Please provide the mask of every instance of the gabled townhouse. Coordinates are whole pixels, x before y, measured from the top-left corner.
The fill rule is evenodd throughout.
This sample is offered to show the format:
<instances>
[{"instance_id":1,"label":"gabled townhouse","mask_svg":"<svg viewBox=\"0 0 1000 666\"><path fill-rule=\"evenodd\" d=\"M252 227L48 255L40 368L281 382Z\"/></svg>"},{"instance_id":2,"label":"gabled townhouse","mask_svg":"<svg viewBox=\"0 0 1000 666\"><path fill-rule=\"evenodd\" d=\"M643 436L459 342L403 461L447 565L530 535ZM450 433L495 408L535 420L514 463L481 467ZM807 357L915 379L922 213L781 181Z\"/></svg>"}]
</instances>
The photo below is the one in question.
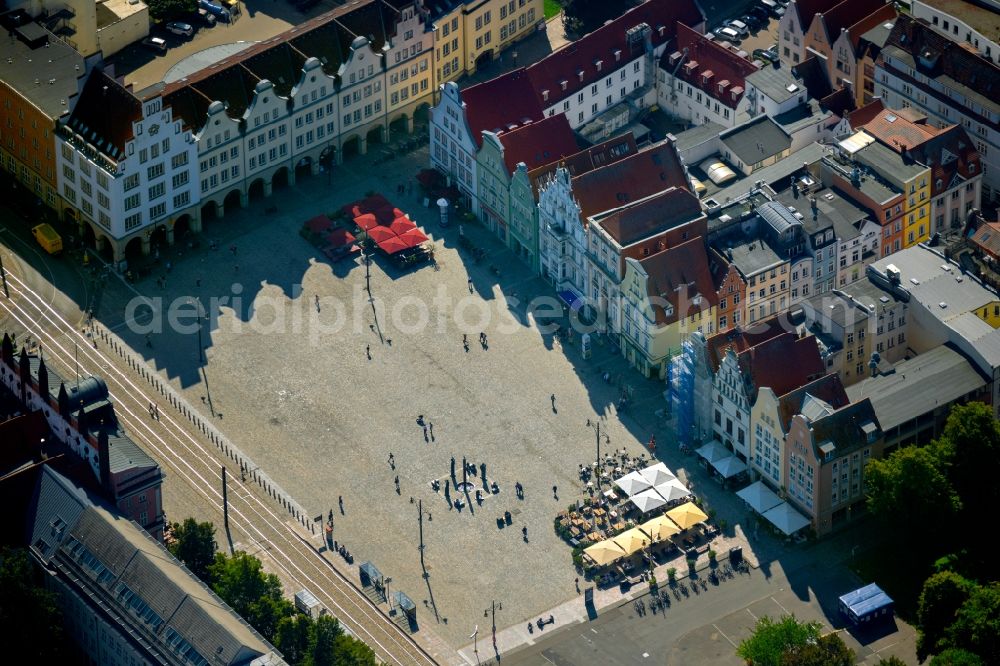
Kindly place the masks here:
<instances>
[{"instance_id":1,"label":"gabled townhouse","mask_svg":"<svg viewBox=\"0 0 1000 666\"><path fill-rule=\"evenodd\" d=\"M520 258L530 265L534 265L538 252L538 227L533 216L523 209L513 213L510 194L512 175L521 167L525 171L550 163L554 160L579 152L577 142L564 113L520 126L510 131L482 131L482 145L476 156L479 181L480 220L506 245Z\"/></svg>"},{"instance_id":2,"label":"gabled townhouse","mask_svg":"<svg viewBox=\"0 0 1000 666\"><path fill-rule=\"evenodd\" d=\"M15 351L12 339L5 332L0 347L0 382L30 411L40 411L51 433L81 462L86 474L104 497L128 518L135 521L153 538L162 542L165 521L162 498L163 473L158 463L128 437L119 423L105 383L98 377L86 377L76 382L67 382L45 364L44 359L21 348L19 356Z\"/></svg>"},{"instance_id":3,"label":"gabled townhouse","mask_svg":"<svg viewBox=\"0 0 1000 666\"><path fill-rule=\"evenodd\" d=\"M688 27L678 22L676 42L665 51L659 61L657 104L673 116L694 125L714 122L726 127L734 127L742 118L747 108L745 76L757 71L757 64Z\"/></svg>"},{"instance_id":4,"label":"gabled townhouse","mask_svg":"<svg viewBox=\"0 0 1000 666\"><path fill-rule=\"evenodd\" d=\"M318 172L322 161L340 161L343 156L366 151L368 142L385 142L391 123L410 131L413 116L429 107L433 92L432 33L414 0L366 0L336 9L179 80L134 93L103 73L91 74L59 131L60 189L76 201L83 216L91 205L98 245L114 245L110 257L120 261L129 246L147 253L154 242L171 242L176 234L200 230L204 214L222 216L227 206L246 205L250 196L270 196L274 183L293 183L297 174ZM87 169L98 173L96 205L87 191L96 192ZM102 206L104 191L109 192L109 206ZM73 165L85 173L77 178ZM106 113L111 99L115 108Z\"/></svg>"},{"instance_id":5,"label":"gabled townhouse","mask_svg":"<svg viewBox=\"0 0 1000 666\"><path fill-rule=\"evenodd\" d=\"M870 303L857 302L844 292L838 290L831 293L815 297L800 303L805 319L803 327L815 335L819 341L827 371L838 374L845 386L859 381L868 375L873 347L871 332L875 311L870 308ZM904 331L898 330L898 343L904 350L906 342ZM900 321L905 324L905 314Z\"/></svg>"},{"instance_id":6,"label":"gabled townhouse","mask_svg":"<svg viewBox=\"0 0 1000 666\"><path fill-rule=\"evenodd\" d=\"M908 302L898 295L883 290L872 282L867 277L836 291L826 304L826 313L843 308L845 312L853 308L851 316L856 322L867 317L866 344L862 346L862 335L856 326L840 327L828 326L827 332L853 330L856 345L851 376L842 375L845 385L854 385L862 374L871 375L873 357L877 362L876 369L879 373L888 370L912 353L907 335ZM841 348L851 345L843 336L838 342ZM837 372L848 367L842 364ZM863 361L864 367L858 367Z\"/></svg>"},{"instance_id":7,"label":"gabled townhouse","mask_svg":"<svg viewBox=\"0 0 1000 666\"><path fill-rule=\"evenodd\" d=\"M74 209L66 215L83 223L86 241L92 235L96 248L117 264L124 259L127 249L149 254L152 241L173 243L176 217L199 205L197 145L190 130L160 96L141 100L119 82L97 68L87 76L69 114L61 118L56 134L57 175L66 204Z\"/></svg>"},{"instance_id":8,"label":"gabled townhouse","mask_svg":"<svg viewBox=\"0 0 1000 666\"><path fill-rule=\"evenodd\" d=\"M783 486L786 500L806 516L818 537L866 513L865 465L873 458L881 458L884 450L884 438L881 425L869 399L865 398L839 407L808 393L799 410L790 418L785 447Z\"/></svg>"},{"instance_id":9,"label":"gabled townhouse","mask_svg":"<svg viewBox=\"0 0 1000 666\"><path fill-rule=\"evenodd\" d=\"M550 241L554 244L562 239L566 229L577 230L575 226L543 227L539 225L539 196L542 188L558 175L562 180L561 196L571 198L569 180L573 177L615 162L635 154L638 150L633 133L627 132L623 135L617 136L584 149L576 153L529 170L526 164L520 163L511 176L510 193L510 208L513 226L528 224L535 228L536 246L534 256L524 259L538 275L546 275L546 271L542 269L540 252L541 234L547 230L551 235ZM577 246L582 248L586 245L581 239ZM564 202L564 212L569 204ZM557 269L553 274L561 273ZM565 172L557 174L560 169Z\"/></svg>"},{"instance_id":10,"label":"gabled townhouse","mask_svg":"<svg viewBox=\"0 0 1000 666\"><path fill-rule=\"evenodd\" d=\"M461 89L452 81L441 86L440 100L430 111L430 165L450 177L460 193L464 204L476 215L480 215L478 191L479 179L476 158L483 140L483 131L512 131L518 127L544 118L541 108L533 93L525 69L518 68L491 80ZM504 100L501 105L495 100Z\"/></svg>"},{"instance_id":11,"label":"gabled townhouse","mask_svg":"<svg viewBox=\"0 0 1000 666\"><path fill-rule=\"evenodd\" d=\"M849 399L837 374L829 374L780 396L768 387L759 388L756 401L751 405L750 428L750 448L749 465L753 476L762 480L781 495L785 495L787 491L788 448L786 438L792 425L793 417L798 414L819 415L828 409L836 410L849 404Z\"/></svg>"},{"instance_id":12,"label":"gabled townhouse","mask_svg":"<svg viewBox=\"0 0 1000 666\"><path fill-rule=\"evenodd\" d=\"M914 19L921 20L932 27L936 31L954 41L967 44L988 60L1000 65L1000 18L995 5L967 0L915 0L911 3L910 12Z\"/></svg>"},{"instance_id":13,"label":"gabled townhouse","mask_svg":"<svg viewBox=\"0 0 1000 666\"><path fill-rule=\"evenodd\" d=\"M862 32L877 24L879 20L887 20L894 15L891 5L883 0L843 0L833 6L817 13L803 36L804 51L808 54L816 54L825 63L831 83L836 87L853 86L855 81L854 76L857 63L851 52L849 37L840 40L854 25L860 22L867 27L859 28ZM868 19L873 14L887 17L884 19ZM884 12L887 6L891 9L889 13Z\"/></svg>"},{"instance_id":14,"label":"gabled townhouse","mask_svg":"<svg viewBox=\"0 0 1000 666\"><path fill-rule=\"evenodd\" d=\"M99 60L100 55L86 59L39 24L30 22L23 23L7 13L0 21L0 25L7 29L9 36L0 46L0 166L13 180L61 215L65 207L58 181L55 134L59 118L69 111L69 102L79 89L77 79ZM72 205L65 210L75 211Z\"/></svg>"},{"instance_id":15,"label":"gabled townhouse","mask_svg":"<svg viewBox=\"0 0 1000 666\"><path fill-rule=\"evenodd\" d=\"M790 288L789 283L789 258L780 256L775 250L772 241L756 231L752 226L750 232L744 232L742 228L738 228L721 237L712 240L713 248L737 269L746 287L746 297L743 301L738 317L745 327L749 327L788 309Z\"/></svg>"},{"instance_id":16,"label":"gabled townhouse","mask_svg":"<svg viewBox=\"0 0 1000 666\"><path fill-rule=\"evenodd\" d=\"M673 187L635 202L630 202L587 218L587 290L585 297L595 309L602 329L606 327L616 336L620 333L620 287L624 274L626 257L643 258L697 237L703 237L707 232L707 220L696 197L683 187ZM715 294L713 288L711 296L713 302Z\"/></svg>"},{"instance_id":17,"label":"gabled townhouse","mask_svg":"<svg viewBox=\"0 0 1000 666\"><path fill-rule=\"evenodd\" d=\"M941 232L964 225L971 210L980 206L982 171L979 157L972 140L961 126L953 125L940 129L926 123L927 117L914 108L895 110L886 108L881 100L876 100L846 117L851 130L863 130L886 146L930 168L931 232Z\"/></svg>"},{"instance_id":18,"label":"gabled townhouse","mask_svg":"<svg viewBox=\"0 0 1000 666\"><path fill-rule=\"evenodd\" d=\"M620 344L621 353L629 363L647 377L665 378L669 360L681 351L682 345L694 331L710 336L714 331L716 298L703 238L698 236L662 250L624 258L624 277L621 283L621 298L622 308Z\"/></svg>"},{"instance_id":19,"label":"gabled townhouse","mask_svg":"<svg viewBox=\"0 0 1000 666\"><path fill-rule=\"evenodd\" d=\"M941 127L960 124L975 143L983 171L982 200L990 201L1000 200L1000 65L984 58L936 32L931 27L902 14L896 21L876 64L875 95L882 98L887 107L895 109L915 107L925 114L932 125Z\"/></svg>"},{"instance_id":20,"label":"gabled townhouse","mask_svg":"<svg viewBox=\"0 0 1000 666\"><path fill-rule=\"evenodd\" d=\"M825 56L830 79L834 86L850 88L853 97L858 100L857 91L865 89L865 60L867 55L869 68L867 81L873 81L873 60L868 50L878 42L864 36L877 28L882 28L881 34L887 36L888 32L895 20L897 12L892 2L882 5L856 21L848 27L841 26L838 34L830 33L830 44L821 39L811 45L812 50ZM830 30L830 16L826 15L826 29ZM861 13L872 10L870 6L860 9ZM851 20L844 16L834 16L839 20ZM865 102L858 102L859 106Z\"/></svg>"},{"instance_id":21,"label":"gabled townhouse","mask_svg":"<svg viewBox=\"0 0 1000 666\"><path fill-rule=\"evenodd\" d=\"M833 9L842 0L790 0L778 26L778 50L781 63L786 66L791 66L807 58L805 41L815 18L817 14Z\"/></svg>"},{"instance_id":22,"label":"gabled townhouse","mask_svg":"<svg viewBox=\"0 0 1000 666\"><path fill-rule=\"evenodd\" d=\"M669 44L677 39L677 24L683 24L698 32L704 32L705 19L695 0L649 0L638 5L612 21L533 64L527 70L536 95L547 116L565 112L573 129L581 127L619 104L633 104L638 110L656 103L657 62Z\"/></svg>"},{"instance_id":23,"label":"gabled townhouse","mask_svg":"<svg viewBox=\"0 0 1000 666\"><path fill-rule=\"evenodd\" d=\"M876 24L876 25L856 38L857 68L857 83L854 90L856 107L861 107L873 101L875 94L875 64L894 26L895 20Z\"/></svg>"},{"instance_id":24,"label":"gabled townhouse","mask_svg":"<svg viewBox=\"0 0 1000 666\"><path fill-rule=\"evenodd\" d=\"M629 154L631 144L611 143L607 155L599 151L603 166L588 169L588 157L580 157L570 161L547 176L542 176L539 185L539 267L541 275L569 297L583 301L591 311L600 303L600 289L594 289L587 258L591 218L654 195L670 188L688 188L687 174L671 141L664 141L640 152ZM605 298L609 289L605 285Z\"/></svg>"},{"instance_id":25,"label":"gabled townhouse","mask_svg":"<svg viewBox=\"0 0 1000 666\"><path fill-rule=\"evenodd\" d=\"M717 300L715 329L718 334L736 329L742 324L743 305L746 297L747 285L737 266L726 257L718 252L716 248L708 246L709 266L716 289Z\"/></svg>"},{"instance_id":26,"label":"gabled townhouse","mask_svg":"<svg viewBox=\"0 0 1000 666\"><path fill-rule=\"evenodd\" d=\"M727 333L718 334L722 339L708 342L722 356L714 375L712 398L713 407L712 426L715 439L732 451L744 462L748 461L750 449L750 410L756 399L758 390L766 386L781 396L826 374L825 365L821 359L816 340L813 336L801 336L796 332L786 332L739 351L737 345L726 344Z\"/></svg>"}]
</instances>

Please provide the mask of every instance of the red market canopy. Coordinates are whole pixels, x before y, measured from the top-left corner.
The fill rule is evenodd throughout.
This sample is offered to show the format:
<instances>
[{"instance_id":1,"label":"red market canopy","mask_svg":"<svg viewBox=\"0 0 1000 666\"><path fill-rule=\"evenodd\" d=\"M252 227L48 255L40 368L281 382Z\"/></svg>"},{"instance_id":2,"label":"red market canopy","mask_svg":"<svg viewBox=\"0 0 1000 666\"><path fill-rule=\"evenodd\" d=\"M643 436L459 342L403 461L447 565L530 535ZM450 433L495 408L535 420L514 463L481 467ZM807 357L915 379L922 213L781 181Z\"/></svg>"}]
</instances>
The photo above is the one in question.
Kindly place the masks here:
<instances>
[{"instance_id":1,"label":"red market canopy","mask_svg":"<svg viewBox=\"0 0 1000 666\"><path fill-rule=\"evenodd\" d=\"M356 240L354 235L345 229L343 228L336 228L331 233L326 236L326 240L334 247L342 247L351 244Z\"/></svg>"},{"instance_id":2,"label":"red market canopy","mask_svg":"<svg viewBox=\"0 0 1000 666\"><path fill-rule=\"evenodd\" d=\"M366 214L360 215L354 218L354 222L358 225L358 227L364 231L368 231L371 228L377 226L377 220L373 214Z\"/></svg>"},{"instance_id":3,"label":"red market canopy","mask_svg":"<svg viewBox=\"0 0 1000 666\"><path fill-rule=\"evenodd\" d=\"M419 228L414 228L404 233L399 235L399 239L406 243L407 247L414 247L428 241L429 239Z\"/></svg>"},{"instance_id":4,"label":"red market canopy","mask_svg":"<svg viewBox=\"0 0 1000 666\"><path fill-rule=\"evenodd\" d=\"M404 216L399 216L388 227L397 235L401 236L406 232L416 228L416 224Z\"/></svg>"},{"instance_id":5,"label":"red market canopy","mask_svg":"<svg viewBox=\"0 0 1000 666\"><path fill-rule=\"evenodd\" d=\"M394 236L376 244L380 249L387 254L391 255L407 249L409 246L401 238Z\"/></svg>"},{"instance_id":6,"label":"red market canopy","mask_svg":"<svg viewBox=\"0 0 1000 666\"><path fill-rule=\"evenodd\" d=\"M306 226L310 232L317 234L321 234L329 230L333 226L333 222L325 215L319 215L312 218L306 222Z\"/></svg>"},{"instance_id":7,"label":"red market canopy","mask_svg":"<svg viewBox=\"0 0 1000 666\"><path fill-rule=\"evenodd\" d=\"M370 238L377 243L380 243L387 240L397 238L397 236L390 228L378 225L376 225L367 230L367 233Z\"/></svg>"}]
</instances>

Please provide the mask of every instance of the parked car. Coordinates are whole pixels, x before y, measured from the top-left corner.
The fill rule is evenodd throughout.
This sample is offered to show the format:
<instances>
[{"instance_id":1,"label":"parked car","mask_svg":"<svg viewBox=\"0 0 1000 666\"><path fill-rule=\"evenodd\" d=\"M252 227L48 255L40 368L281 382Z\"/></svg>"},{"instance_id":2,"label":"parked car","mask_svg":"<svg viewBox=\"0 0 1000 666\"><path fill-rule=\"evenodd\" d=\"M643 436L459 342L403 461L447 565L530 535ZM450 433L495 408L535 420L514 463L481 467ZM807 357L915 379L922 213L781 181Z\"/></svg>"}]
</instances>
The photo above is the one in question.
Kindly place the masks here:
<instances>
[{"instance_id":1,"label":"parked car","mask_svg":"<svg viewBox=\"0 0 1000 666\"><path fill-rule=\"evenodd\" d=\"M772 63L776 63L779 59L778 52L767 49L761 49L759 48L754 50L752 54L753 58Z\"/></svg>"},{"instance_id":2,"label":"parked car","mask_svg":"<svg viewBox=\"0 0 1000 666\"><path fill-rule=\"evenodd\" d=\"M716 35L720 38L735 44L741 43L741 36L737 31L730 27L725 27L716 31Z\"/></svg>"},{"instance_id":3,"label":"parked car","mask_svg":"<svg viewBox=\"0 0 1000 666\"><path fill-rule=\"evenodd\" d=\"M159 52L165 52L167 49L167 44L165 40L159 37L155 37L151 36L146 38L142 41L142 45L152 50Z\"/></svg>"},{"instance_id":4,"label":"parked car","mask_svg":"<svg viewBox=\"0 0 1000 666\"><path fill-rule=\"evenodd\" d=\"M193 35L194 29L190 24L182 22L171 22L166 25L166 29L170 32L176 35L189 37Z\"/></svg>"},{"instance_id":5,"label":"parked car","mask_svg":"<svg viewBox=\"0 0 1000 666\"><path fill-rule=\"evenodd\" d=\"M777 10L783 7L774 0L759 0L759 5L767 11L771 16L778 17Z\"/></svg>"},{"instance_id":6,"label":"parked car","mask_svg":"<svg viewBox=\"0 0 1000 666\"><path fill-rule=\"evenodd\" d=\"M740 20L733 20L729 22L728 27L735 31L741 38L745 38L749 36L749 28L747 24Z\"/></svg>"},{"instance_id":7,"label":"parked car","mask_svg":"<svg viewBox=\"0 0 1000 666\"><path fill-rule=\"evenodd\" d=\"M756 18L763 27L767 25L771 19L770 11L765 7L758 5L749 10L750 15Z\"/></svg>"},{"instance_id":8,"label":"parked car","mask_svg":"<svg viewBox=\"0 0 1000 666\"><path fill-rule=\"evenodd\" d=\"M205 9L201 7L199 7L196 14L192 15L192 19L208 27L213 27L216 23L216 17Z\"/></svg>"},{"instance_id":9,"label":"parked car","mask_svg":"<svg viewBox=\"0 0 1000 666\"><path fill-rule=\"evenodd\" d=\"M752 14L748 14L741 17L740 20L747 25L749 30L753 32L756 32L766 24L766 21L763 21L758 17Z\"/></svg>"},{"instance_id":10,"label":"parked car","mask_svg":"<svg viewBox=\"0 0 1000 666\"><path fill-rule=\"evenodd\" d=\"M58 255L63 249L62 239L56 230L47 223L43 223L34 227L32 233L39 245L51 255Z\"/></svg>"},{"instance_id":11,"label":"parked car","mask_svg":"<svg viewBox=\"0 0 1000 666\"><path fill-rule=\"evenodd\" d=\"M216 20L227 22L230 22L230 12L222 6L214 4L208 0L198 0L198 7L204 9L215 16Z\"/></svg>"}]
</instances>

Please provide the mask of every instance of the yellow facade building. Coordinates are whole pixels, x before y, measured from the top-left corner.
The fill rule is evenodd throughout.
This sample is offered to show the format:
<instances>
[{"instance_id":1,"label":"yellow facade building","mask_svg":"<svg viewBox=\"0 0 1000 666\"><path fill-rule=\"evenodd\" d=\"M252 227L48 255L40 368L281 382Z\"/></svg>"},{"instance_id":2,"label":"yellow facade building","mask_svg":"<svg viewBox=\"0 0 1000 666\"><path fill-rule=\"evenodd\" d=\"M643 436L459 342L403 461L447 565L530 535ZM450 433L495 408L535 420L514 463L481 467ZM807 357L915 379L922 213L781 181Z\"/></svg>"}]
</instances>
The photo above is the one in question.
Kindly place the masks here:
<instances>
[{"instance_id":1,"label":"yellow facade building","mask_svg":"<svg viewBox=\"0 0 1000 666\"><path fill-rule=\"evenodd\" d=\"M503 50L534 32L544 21L543 0L480 0L461 2L433 20L435 31L435 54L438 83L444 83L475 72L483 66L498 58Z\"/></svg>"}]
</instances>

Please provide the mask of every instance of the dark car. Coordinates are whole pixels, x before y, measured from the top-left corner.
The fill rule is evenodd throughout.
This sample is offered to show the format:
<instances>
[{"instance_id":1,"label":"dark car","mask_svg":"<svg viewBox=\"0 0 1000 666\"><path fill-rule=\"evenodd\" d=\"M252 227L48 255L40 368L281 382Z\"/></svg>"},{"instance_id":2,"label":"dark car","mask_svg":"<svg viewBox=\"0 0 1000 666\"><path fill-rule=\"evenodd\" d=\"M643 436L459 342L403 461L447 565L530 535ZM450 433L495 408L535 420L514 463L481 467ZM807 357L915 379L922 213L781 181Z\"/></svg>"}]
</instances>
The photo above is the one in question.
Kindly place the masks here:
<instances>
[{"instance_id":1,"label":"dark car","mask_svg":"<svg viewBox=\"0 0 1000 666\"><path fill-rule=\"evenodd\" d=\"M752 14L744 15L740 19L743 23L747 25L748 29L752 32L757 32L764 24L758 17Z\"/></svg>"},{"instance_id":2,"label":"dark car","mask_svg":"<svg viewBox=\"0 0 1000 666\"><path fill-rule=\"evenodd\" d=\"M770 50L757 48L752 53L752 57L756 59L762 60L767 62L774 63L779 60L779 56L777 52Z\"/></svg>"},{"instance_id":3,"label":"dark car","mask_svg":"<svg viewBox=\"0 0 1000 666\"><path fill-rule=\"evenodd\" d=\"M770 11L766 8L758 5L749 10L749 14L755 18L763 26L768 24L771 18Z\"/></svg>"}]
</instances>

